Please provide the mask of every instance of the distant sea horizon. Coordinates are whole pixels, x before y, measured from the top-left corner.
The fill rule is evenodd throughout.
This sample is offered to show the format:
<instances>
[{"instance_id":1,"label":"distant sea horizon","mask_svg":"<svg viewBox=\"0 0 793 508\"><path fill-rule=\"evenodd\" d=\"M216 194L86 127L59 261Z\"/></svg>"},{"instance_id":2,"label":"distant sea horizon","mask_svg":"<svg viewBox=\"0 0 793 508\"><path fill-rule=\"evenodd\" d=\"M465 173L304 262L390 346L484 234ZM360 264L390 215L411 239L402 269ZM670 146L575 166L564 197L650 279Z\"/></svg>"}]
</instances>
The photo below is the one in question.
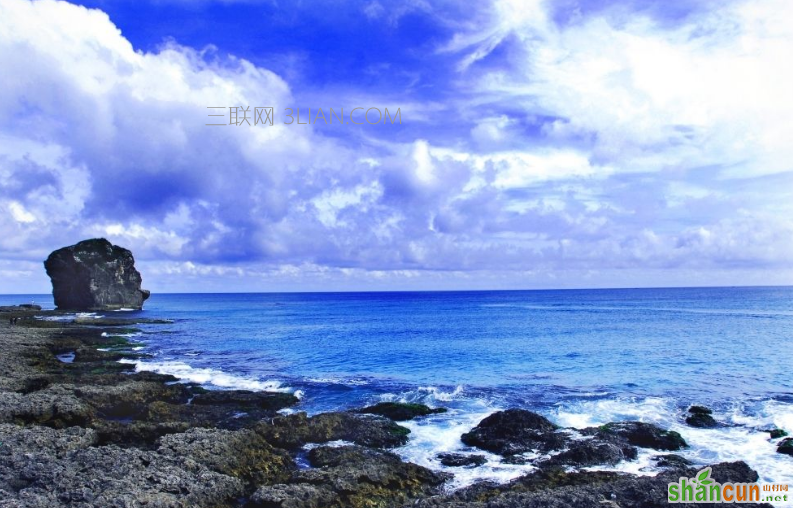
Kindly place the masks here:
<instances>
[{"instance_id":1,"label":"distant sea horizon","mask_svg":"<svg viewBox=\"0 0 793 508\"><path fill-rule=\"evenodd\" d=\"M678 285L662 286L626 286L592 287L571 287L502 289L498 288L438 289L399 289L377 290L361 290L355 289L343 290L326 290L262 291L156 291L152 293L165 295L238 294L306 294L361 293L424 293L485 292L521 292L544 291L588 291L672 289L717 289L740 288L793 288L793 284L763 284L759 285L700 285L682 286ZM22 292L20 293L0 293L0 297L29 296L47 297L51 296L51 292ZM3 300L2 305L10 305ZM143 288L147 287L144 281Z\"/></svg>"}]
</instances>

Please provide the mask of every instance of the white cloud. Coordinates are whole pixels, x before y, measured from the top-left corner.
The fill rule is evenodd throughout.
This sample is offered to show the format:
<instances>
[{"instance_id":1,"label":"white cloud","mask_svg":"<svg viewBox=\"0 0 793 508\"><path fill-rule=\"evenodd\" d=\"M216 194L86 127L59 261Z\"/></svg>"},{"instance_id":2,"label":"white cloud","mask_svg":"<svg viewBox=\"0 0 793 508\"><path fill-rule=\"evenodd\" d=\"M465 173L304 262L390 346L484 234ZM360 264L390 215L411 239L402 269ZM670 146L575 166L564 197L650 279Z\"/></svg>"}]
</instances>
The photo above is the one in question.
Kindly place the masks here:
<instances>
[{"instance_id":1,"label":"white cloud","mask_svg":"<svg viewBox=\"0 0 793 508\"><path fill-rule=\"evenodd\" d=\"M384 100L351 84L336 97L354 103L402 106L405 129L377 138L360 129L331 136L312 126L208 126L207 106L272 106L278 111L296 104L288 83L273 72L211 48L191 48L168 42L154 52L137 51L102 12L51 0L0 0L0 68L15 70L0 81L0 269L13 281L41 281L40 262L50 250L89 236L105 236L132 249L160 290L208 289L260 289L268 287L322 289L316 286L402 288L418 282L424 288L535 285L619 285L619 280L693 280L692 271L701 270L728 282L731 269L744 280L782 282L774 273L793 274L792 177L793 97L788 90L793 74L787 60L793 52L793 8L776 0L736 3L719 10L699 13L671 27L638 15L617 19L604 12L558 27L542 1L495 2L486 20L477 13L448 40L432 58L447 58L458 73L445 83L450 100L391 92ZM388 11L370 3L369 15L397 20L406 12L424 16L431 7L419 0ZM315 90L308 96L327 98L329 91ZM678 278L658 275L672 269Z\"/></svg>"},{"instance_id":2,"label":"white cloud","mask_svg":"<svg viewBox=\"0 0 793 508\"><path fill-rule=\"evenodd\" d=\"M793 68L787 63L793 51L793 6L782 0L734 3L696 16L679 26L670 28L638 14L627 21L601 14L561 28L531 7L524 15L515 15L513 2L496 2L491 26L455 38L469 43L456 46L468 56L461 56L463 63L490 47L490 35L497 32L501 41L509 34L520 42L524 52L512 62L513 68L484 73L474 87L480 93L517 103L529 111L560 117L546 132L559 139L594 138L593 156L619 160L623 170L660 170L670 167L693 167L710 164L730 165L729 176L744 177L792 170L793 147L788 141L793 133L793 98L788 89L793 80Z\"/></svg>"}]
</instances>

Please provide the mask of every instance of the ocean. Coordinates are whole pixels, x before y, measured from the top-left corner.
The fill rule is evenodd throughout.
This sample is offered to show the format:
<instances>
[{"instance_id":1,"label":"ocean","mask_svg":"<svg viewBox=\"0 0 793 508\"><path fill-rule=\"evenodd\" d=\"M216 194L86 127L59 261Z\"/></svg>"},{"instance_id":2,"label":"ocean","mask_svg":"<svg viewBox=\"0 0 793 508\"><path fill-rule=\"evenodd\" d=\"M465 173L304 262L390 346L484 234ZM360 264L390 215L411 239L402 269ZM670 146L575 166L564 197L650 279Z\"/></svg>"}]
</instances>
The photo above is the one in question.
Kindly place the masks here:
<instances>
[{"instance_id":1,"label":"ocean","mask_svg":"<svg viewBox=\"0 0 793 508\"><path fill-rule=\"evenodd\" d=\"M637 418L680 432L692 447L680 454L699 464L745 459L765 481L793 484L793 458L776 453L774 445L762 430L776 426L793 432L793 288L789 287L531 291L236 294L153 294L143 311L107 314L174 319L173 325L142 325L143 332L134 337L153 358L137 362L137 369L167 373L217 389L283 390L296 393L302 402L294 409L313 413L359 407L381 401L408 401L449 408L449 412L405 423L412 431L409 444L395 451L415 463L456 474L449 488L458 488L479 480L507 481L531 470L531 466L502 463L497 456L485 453L490 462L478 468L445 468L434 457L440 452L484 453L463 447L458 437L495 410L517 407L538 411L559 425L581 427ZM712 407L716 419L726 425L716 429L694 429L683 423L685 411L691 403ZM653 475L652 456L659 453L645 449L636 461L621 463L612 469ZM0 296L0 304L35 302L51 309L51 295Z\"/></svg>"}]
</instances>

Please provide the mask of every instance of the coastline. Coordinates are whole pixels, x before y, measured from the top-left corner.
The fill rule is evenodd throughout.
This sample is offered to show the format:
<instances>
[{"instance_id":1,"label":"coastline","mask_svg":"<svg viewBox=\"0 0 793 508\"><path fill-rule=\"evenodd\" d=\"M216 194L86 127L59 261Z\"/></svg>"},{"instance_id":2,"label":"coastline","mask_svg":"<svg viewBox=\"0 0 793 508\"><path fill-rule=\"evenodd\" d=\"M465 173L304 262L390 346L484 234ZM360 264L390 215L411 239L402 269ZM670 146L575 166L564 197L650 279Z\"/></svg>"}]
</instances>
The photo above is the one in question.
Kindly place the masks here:
<instances>
[{"instance_id":1,"label":"coastline","mask_svg":"<svg viewBox=\"0 0 793 508\"><path fill-rule=\"evenodd\" d=\"M573 471L572 467L631 456L637 446L620 433L576 430L589 439L562 438L562 429L548 427L532 437L550 458L540 468L507 484L479 483L449 494L444 488L448 475L405 462L389 451L409 439L409 430L390 418L356 412L332 412L306 417L294 395L279 392L211 391L168 375L134 371L134 364L118 362L146 356L132 350L123 336L144 320L116 318L74 323L31 319L49 312L19 310L20 324L8 325L9 312L0 323L3 354L0 363L0 492L0 506L277 506L543 506L650 506L666 504L666 483L697 472L686 461L676 459L673 451L658 449L664 469L655 477L603 471ZM502 447L487 437L486 428L469 439L471 444L498 453L517 451L527 438L519 434L534 423L522 421L523 413L509 414L496 431L501 442L505 429L519 429ZM713 466L714 477L720 481L756 481L757 474L741 462ZM277 412L287 407L299 411L285 416Z\"/></svg>"}]
</instances>

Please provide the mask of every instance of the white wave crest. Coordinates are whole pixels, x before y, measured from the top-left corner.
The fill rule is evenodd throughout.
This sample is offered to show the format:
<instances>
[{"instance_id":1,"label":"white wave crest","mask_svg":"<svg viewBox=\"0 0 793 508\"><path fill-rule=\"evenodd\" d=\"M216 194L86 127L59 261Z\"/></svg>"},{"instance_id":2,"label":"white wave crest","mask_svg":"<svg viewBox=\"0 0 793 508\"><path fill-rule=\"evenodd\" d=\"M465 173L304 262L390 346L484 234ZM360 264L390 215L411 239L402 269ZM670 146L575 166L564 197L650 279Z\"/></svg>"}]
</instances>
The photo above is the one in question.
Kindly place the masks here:
<instances>
[{"instance_id":1,"label":"white wave crest","mask_svg":"<svg viewBox=\"0 0 793 508\"><path fill-rule=\"evenodd\" d=\"M183 362L178 361L150 362L123 359L119 362L135 364L135 371L149 371L164 374L170 374L182 380L217 388L242 389L256 391L271 391L287 393L292 393L299 398L303 395L301 391L295 391L291 388L283 386L280 381L274 380L263 381L242 376L229 374L218 369L193 367Z\"/></svg>"}]
</instances>

